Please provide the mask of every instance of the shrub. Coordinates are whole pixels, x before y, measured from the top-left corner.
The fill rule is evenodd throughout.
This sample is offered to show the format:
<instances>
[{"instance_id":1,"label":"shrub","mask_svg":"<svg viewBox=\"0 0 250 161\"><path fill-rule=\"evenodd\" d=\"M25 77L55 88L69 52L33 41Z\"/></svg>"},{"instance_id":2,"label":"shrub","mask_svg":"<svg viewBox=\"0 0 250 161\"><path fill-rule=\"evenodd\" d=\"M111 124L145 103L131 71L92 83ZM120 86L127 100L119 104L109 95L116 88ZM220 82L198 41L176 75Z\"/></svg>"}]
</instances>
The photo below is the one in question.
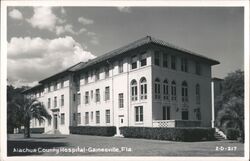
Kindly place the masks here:
<instances>
[{"instance_id":1,"label":"shrub","mask_svg":"<svg viewBox=\"0 0 250 161\"><path fill-rule=\"evenodd\" d=\"M30 133L33 133L40 134L44 133L44 128L30 128ZM24 129L22 129L21 128L20 133L24 133Z\"/></svg>"},{"instance_id":2,"label":"shrub","mask_svg":"<svg viewBox=\"0 0 250 161\"><path fill-rule=\"evenodd\" d=\"M162 128L142 127L120 127L121 135L122 133L124 137L131 138L143 138L161 140L183 141L195 141L208 140L212 140L216 139L214 137L215 129L211 128L185 128L179 128L181 127L173 128Z\"/></svg>"},{"instance_id":3,"label":"shrub","mask_svg":"<svg viewBox=\"0 0 250 161\"><path fill-rule=\"evenodd\" d=\"M230 128L229 127L226 131L226 133L227 139L232 140L237 140L238 137L240 137L240 131L236 129Z\"/></svg>"},{"instance_id":4,"label":"shrub","mask_svg":"<svg viewBox=\"0 0 250 161\"><path fill-rule=\"evenodd\" d=\"M70 133L74 134L89 135L108 136L114 136L116 133L116 127L114 126L70 126Z\"/></svg>"}]
</instances>

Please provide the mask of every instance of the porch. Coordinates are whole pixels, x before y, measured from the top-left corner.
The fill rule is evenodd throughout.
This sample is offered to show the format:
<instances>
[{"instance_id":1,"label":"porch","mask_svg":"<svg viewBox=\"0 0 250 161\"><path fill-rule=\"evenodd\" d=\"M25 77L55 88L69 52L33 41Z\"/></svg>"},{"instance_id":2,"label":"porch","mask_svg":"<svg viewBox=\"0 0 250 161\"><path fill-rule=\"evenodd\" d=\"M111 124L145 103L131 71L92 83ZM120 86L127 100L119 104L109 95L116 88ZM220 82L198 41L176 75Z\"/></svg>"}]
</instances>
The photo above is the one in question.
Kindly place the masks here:
<instances>
[{"instance_id":1,"label":"porch","mask_svg":"<svg viewBox=\"0 0 250 161\"><path fill-rule=\"evenodd\" d=\"M200 127L201 125L201 121L185 120L153 120L153 127Z\"/></svg>"}]
</instances>

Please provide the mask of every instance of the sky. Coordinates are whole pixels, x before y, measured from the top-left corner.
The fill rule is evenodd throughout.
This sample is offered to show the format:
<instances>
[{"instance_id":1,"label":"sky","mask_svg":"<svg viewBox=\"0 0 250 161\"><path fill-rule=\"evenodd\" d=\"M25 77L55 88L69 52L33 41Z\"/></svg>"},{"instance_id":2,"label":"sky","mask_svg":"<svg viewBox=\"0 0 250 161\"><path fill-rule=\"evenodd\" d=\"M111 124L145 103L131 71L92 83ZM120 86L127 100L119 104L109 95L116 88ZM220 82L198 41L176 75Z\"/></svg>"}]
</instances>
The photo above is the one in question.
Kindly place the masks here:
<instances>
[{"instance_id":1,"label":"sky","mask_svg":"<svg viewBox=\"0 0 250 161\"><path fill-rule=\"evenodd\" d=\"M125 45L136 40L149 35L175 45L219 61L221 64L212 67L212 77L224 78L230 72L240 69L244 70L244 9L240 7L64 7L60 6L56 7L16 7L8 7L7 12L7 37L8 41L7 52L7 74L8 80L12 85L17 86L27 85L31 86L37 84L39 80L43 79L81 61L86 61L94 58Z\"/></svg>"}]
</instances>

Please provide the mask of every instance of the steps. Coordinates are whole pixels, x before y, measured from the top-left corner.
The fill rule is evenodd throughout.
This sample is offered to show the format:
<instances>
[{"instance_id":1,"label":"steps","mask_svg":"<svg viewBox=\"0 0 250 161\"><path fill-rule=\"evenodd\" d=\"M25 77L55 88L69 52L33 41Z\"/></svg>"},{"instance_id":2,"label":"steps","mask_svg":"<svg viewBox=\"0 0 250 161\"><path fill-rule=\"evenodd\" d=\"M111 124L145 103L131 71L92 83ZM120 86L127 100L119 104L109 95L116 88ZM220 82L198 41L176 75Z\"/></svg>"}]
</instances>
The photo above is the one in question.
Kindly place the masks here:
<instances>
[{"instance_id":1,"label":"steps","mask_svg":"<svg viewBox=\"0 0 250 161\"><path fill-rule=\"evenodd\" d=\"M52 129L54 130L50 130L43 134L61 134L61 132L57 129Z\"/></svg>"},{"instance_id":2,"label":"steps","mask_svg":"<svg viewBox=\"0 0 250 161\"><path fill-rule=\"evenodd\" d=\"M216 139L216 140L223 141L221 140L226 140L226 135L221 131L217 128L215 128L215 135L214 135Z\"/></svg>"}]
</instances>

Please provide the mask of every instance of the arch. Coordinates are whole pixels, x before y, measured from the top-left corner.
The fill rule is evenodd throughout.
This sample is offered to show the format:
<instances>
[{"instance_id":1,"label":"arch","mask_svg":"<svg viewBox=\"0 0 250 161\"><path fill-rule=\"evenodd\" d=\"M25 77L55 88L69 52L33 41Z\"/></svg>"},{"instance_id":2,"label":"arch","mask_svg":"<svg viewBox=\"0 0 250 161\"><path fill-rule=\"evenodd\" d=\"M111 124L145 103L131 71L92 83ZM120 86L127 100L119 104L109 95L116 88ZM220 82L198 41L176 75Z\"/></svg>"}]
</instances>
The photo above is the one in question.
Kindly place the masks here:
<instances>
[{"instance_id":1,"label":"arch","mask_svg":"<svg viewBox=\"0 0 250 161\"><path fill-rule=\"evenodd\" d=\"M147 81L145 77L142 77L140 80L140 97L143 101L143 99L147 99Z\"/></svg>"}]
</instances>

